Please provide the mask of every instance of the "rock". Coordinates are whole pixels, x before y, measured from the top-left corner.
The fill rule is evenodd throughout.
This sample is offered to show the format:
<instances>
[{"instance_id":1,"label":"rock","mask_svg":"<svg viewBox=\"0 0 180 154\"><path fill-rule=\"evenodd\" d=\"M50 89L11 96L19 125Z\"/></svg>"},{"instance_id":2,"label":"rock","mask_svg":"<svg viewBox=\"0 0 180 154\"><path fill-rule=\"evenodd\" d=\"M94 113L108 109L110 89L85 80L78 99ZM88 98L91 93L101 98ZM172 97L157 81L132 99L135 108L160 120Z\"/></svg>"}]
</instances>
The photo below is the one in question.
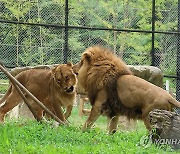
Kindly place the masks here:
<instances>
[{"instance_id":1,"label":"rock","mask_svg":"<svg viewBox=\"0 0 180 154\"><path fill-rule=\"evenodd\" d=\"M153 66L138 66L128 65L131 70L134 74L134 75L139 77L147 81L151 82L151 83L156 85L160 87L163 87L163 75L162 71L158 68Z\"/></svg>"}]
</instances>

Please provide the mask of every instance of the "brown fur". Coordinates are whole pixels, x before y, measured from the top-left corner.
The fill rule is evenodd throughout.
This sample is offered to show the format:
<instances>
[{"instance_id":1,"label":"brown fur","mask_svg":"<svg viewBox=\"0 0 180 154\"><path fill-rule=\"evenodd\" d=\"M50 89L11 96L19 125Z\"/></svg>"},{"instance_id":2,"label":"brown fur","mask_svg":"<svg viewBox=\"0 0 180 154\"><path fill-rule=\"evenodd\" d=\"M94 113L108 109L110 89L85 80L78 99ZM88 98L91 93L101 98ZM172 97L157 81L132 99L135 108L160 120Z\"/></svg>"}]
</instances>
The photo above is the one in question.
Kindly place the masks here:
<instances>
[{"instance_id":1,"label":"brown fur","mask_svg":"<svg viewBox=\"0 0 180 154\"><path fill-rule=\"evenodd\" d=\"M81 86L85 88L85 91L87 91L89 99L90 99L91 105L93 105L96 97L97 92L103 88L108 86L108 84L112 83L121 75L133 74L123 61L121 61L115 56L107 49L103 48L96 47L92 48L88 48L82 56L82 59L80 63L73 67L73 69L76 73L78 68L83 62L84 60L85 65L83 65L83 67L85 66L87 71L82 72L83 74L82 80L81 77L82 75L79 77L81 81L79 86ZM92 59L90 60L94 62L88 63L87 61L91 59L88 58L90 58ZM85 76L84 73L87 73ZM85 82L85 83L81 83L83 82ZM91 53L90 55L88 54Z\"/></svg>"},{"instance_id":2,"label":"brown fur","mask_svg":"<svg viewBox=\"0 0 180 154\"><path fill-rule=\"evenodd\" d=\"M83 54L80 62L73 67L74 71L78 74L78 83L82 87L87 91L92 107L90 115L84 125L83 130L91 127L92 125L101 114L107 115L110 119L109 132L115 132L117 125L119 115L125 115L129 118L136 119L142 119L149 130L151 129L148 119L148 113L156 108L161 109L171 110L171 106L175 106L180 107L180 103L171 97L167 92L160 88L140 78L133 75L125 63L119 58L115 56L112 52L107 49L98 46L94 46L87 49Z\"/></svg>"},{"instance_id":3,"label":"brown fur","mask_svg":"<svg viewBox=\"0 0 180 154\"><path fill-rule=\"evenodd\" d=\"M32 69L19 73L15 78L24 86L37 98L48 108L60 118L60 120L64 121L70 116L76 93L75 92L76 84L77 80L75 75L72 69L72 65L73 64L70 63L66 64L62 64L57 66L50 70L51 69ZM4 96L0 101L0 104L4 102L6 102L0 108L0 122L3 123L5 114L17 105L22 101L22 99L14 87L11 84L8 90ZM24 93L24 94L27 98L31 104L31 105L36 112L38 119L42 119L43 113L43 109L40 107ZM62 107L66 107L67 109L65 115L64 115L62 111Z\"/></svg>"}]
</instances>

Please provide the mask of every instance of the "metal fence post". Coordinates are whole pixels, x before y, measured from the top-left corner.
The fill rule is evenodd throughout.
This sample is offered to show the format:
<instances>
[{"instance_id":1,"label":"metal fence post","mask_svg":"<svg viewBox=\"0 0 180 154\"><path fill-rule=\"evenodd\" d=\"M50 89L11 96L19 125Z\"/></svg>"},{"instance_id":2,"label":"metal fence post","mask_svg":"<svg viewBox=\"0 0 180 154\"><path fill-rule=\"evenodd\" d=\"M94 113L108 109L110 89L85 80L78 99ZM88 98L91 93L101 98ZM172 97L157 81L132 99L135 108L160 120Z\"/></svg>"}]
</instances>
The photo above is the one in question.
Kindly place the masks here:
<instances>
[{"instance_id":1,"label":"metal fence post","mask_svg":"<svg viewBox=\"0 0 180 154\"><path fill-rule=\"evenodd\" d=\"M65 23L64 38L64 45L63 58L63 62L66 63L67 63L68 55L69 48L68 43L68 17L69 13L68 4L68 0L66 0L65 3Z\"/></svg>"},{"instance_id":2,"label":"metal fence post","mask_svg":"<svg viewBox=\"0 0 180 154\"><path fill-rule=\"evenodd\" d=\"M179 102L180 100L180 92L179 94L180 90L180 77L179 79L180 75L180 34L178 34L177 37L178 37L177 40L177 59L176 72L177 76L176 89L176 98ZM180 32L180 0L178 0L178 32ZM180 113L180 110L179 111Z\"/></svg>"},{"instance_id":3,"label":"metal fence post","mask_svg":"<svg viewBox=\"0 0 180 154\"><path fill-rule=\"evenodd\" d=\"M152 43L151 54L152 58L151 65L154 66L155 66L155 46L154 48L155 35L154 30L155 32L155 0L152 0Z\"/></svg>"}]
</instances>

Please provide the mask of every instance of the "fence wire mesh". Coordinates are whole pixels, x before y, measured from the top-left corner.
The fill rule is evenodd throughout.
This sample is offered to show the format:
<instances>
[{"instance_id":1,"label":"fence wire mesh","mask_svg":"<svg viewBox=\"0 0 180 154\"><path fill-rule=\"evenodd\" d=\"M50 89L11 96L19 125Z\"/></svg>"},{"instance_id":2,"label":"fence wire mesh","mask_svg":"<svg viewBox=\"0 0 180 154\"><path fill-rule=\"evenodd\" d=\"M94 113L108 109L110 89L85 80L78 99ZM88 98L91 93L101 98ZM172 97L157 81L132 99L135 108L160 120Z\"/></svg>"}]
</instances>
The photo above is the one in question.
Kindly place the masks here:
<instances>
[{"instance_id":1,"label":"fence wire mesh","mask_svg":"<svg viewBox=\"0 0 180 154\"><path fill-rule=\"evenodd\" d=\"M59 63L63 63L66 56L68 62L69 61L74 63L78 62L82 53L87 47L98 44L111 48L113 52L124 59L127 64L136 65L151 65L152 61L152 32L148 32L152 30L152 0L140 1L120 0L113 0L109 1L101 0L97 1L91 0L85 0L73 1L69 0L68 5L68 26L76 26L75 28L69 27L65 27L65 11L65 1L61 0L62 1L27 0L19 1L13 0L12 1L4 0L0 2L0 58L6 65L11 67L22 66L29 66ZM159 67L165 75L169 75L176 76L178 68L177 67L177 45L179 40L177 34L155 33L155 38L154 42L155 46L154 51L155 66ZM155 30L163 32L173 32L178 30L178 0L161 0L161 2L156 2L155 21ZM174 93L176 90L176 79L165 78L171 81L171 88ZM66 35L68 38L68 50L64 47ZM96 30L83 28L81 27L96 28ZM139 30L143 32L135 32L132 30ZM107 28L108 30L97 29L99 28ZM68 30L68 37L65 30ZM2 74L0 78L5 78Z\"/></svg>"}]
</instances>

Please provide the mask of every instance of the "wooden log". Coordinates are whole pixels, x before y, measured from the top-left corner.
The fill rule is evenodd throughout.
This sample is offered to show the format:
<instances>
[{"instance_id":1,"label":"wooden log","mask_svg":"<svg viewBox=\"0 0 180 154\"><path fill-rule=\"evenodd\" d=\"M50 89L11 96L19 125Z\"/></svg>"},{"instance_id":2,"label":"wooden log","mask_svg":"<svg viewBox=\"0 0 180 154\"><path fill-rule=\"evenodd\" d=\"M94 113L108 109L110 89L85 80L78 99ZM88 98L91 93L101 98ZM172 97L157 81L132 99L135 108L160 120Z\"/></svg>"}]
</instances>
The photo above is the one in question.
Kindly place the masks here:
<instances>
[{"instance_id":1,"label":"wooden log","mask_svg":"<svg viewBox=\"0 0 180 154\"><path fill-rule=\"evenodd\" d=\"M168 144L169 145L173 148L176 149L180 149L180 115L174 112L170 112L165 110L161 110L155 109L149 113L149 118L151 125L153 129L152 134L152 139L153 143L160 145L164 144Z\"/></svg>"},{"instance_id":2,"label":"wooden log","mask_svg":"<svg viewBox=\"0 0 180 154\"><path fill-rule=\"evenodd\" d=\"M19 88L13 80L11 80L11 81L13 85L16 89L19 94L27 105L29 109L32 113L34 117L37 121L40 121L42 119L39 119L35 111L34 111L26 97L24 95L20 88Z\"/></svg>"}]
</instances>

